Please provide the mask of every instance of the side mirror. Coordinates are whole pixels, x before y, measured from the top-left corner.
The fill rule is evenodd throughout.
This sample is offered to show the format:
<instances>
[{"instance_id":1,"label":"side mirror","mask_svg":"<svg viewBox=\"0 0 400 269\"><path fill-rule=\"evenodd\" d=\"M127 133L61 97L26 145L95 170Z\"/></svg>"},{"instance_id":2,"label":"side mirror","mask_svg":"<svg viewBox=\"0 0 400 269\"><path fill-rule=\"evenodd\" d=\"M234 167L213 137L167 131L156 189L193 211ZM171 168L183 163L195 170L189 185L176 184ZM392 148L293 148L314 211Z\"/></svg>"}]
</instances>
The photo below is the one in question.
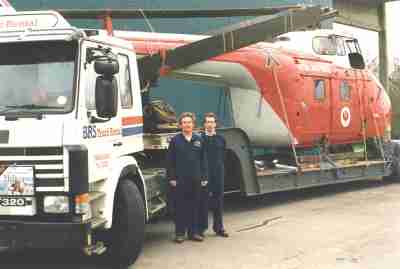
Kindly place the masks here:
<instances>
[{"instance_id":1,"label":"side mirror","mask_svg":"<svg viewBox=\"0 0 400 269\"><path fill-rule=\"evenodd\" d=\"M97 114L99 117L106 118L111 118L116 116L117 112L117 106L118 102L117 95L117 82L114 76L110 79L103 77L105 76L100 76L96 79L95 92L95 102Z\"/></svg>"},{"instance_id":2,"label":"side mirror","mask_svg":"<svg viewBox=\"0 0 400 269\"><path fill-rule=\"evenodd\" d=\"M119 66L118 61L108 58L106 59L99 59L95 61L94 65L94 69L97 74L107 76L105 77L110 77L119 72Z\"/></svg>"},{"instance_id":3,"label":"side mirror","mask_svg":"<svg viewBox=\"0 0 400 269\"><path fill-rule=\"evenodd\" d=\"M348 54L349 58L350 66L355 69L365 69L365 63L363 57L360 53L350 53Z\"/></svg>"}]
</instances>

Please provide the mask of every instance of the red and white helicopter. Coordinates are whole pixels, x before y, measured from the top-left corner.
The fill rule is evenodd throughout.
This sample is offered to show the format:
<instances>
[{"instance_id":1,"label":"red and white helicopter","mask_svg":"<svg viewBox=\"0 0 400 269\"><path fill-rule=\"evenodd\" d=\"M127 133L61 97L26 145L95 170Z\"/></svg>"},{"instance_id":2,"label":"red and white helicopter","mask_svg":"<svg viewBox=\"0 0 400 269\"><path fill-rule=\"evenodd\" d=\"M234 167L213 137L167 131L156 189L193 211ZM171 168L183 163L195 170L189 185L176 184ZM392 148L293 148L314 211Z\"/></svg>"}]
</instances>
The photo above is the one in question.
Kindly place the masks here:
<instances>
[{"instance_id":1,"label":"red and white helicopter","mask_svg":"<svg viewBox=\"0 0 400 269\"><path fill-rule=\"evenodd\" d=\"M330 145L349 145L366 141L371 138L389 138L391 127L391 104L389 98L380 82L365 67L357 39L331 30L313 30L285 33L275 38L272 43L261 42L214 57L209 57L202 60L176 66L171 59L178 55L184 59L194 53L207 54L216 48L206 36L120 31L115 31L113 35L131 41L139 55L160 55L162 60L159 66L161 74L187 79L212 82L225 85L229 90L232 102L233 115L235 126L244 130L248 135L253 145L285 147L292 144L299 148L312 147L323 141Z\"/></svg>"}]
</instances>

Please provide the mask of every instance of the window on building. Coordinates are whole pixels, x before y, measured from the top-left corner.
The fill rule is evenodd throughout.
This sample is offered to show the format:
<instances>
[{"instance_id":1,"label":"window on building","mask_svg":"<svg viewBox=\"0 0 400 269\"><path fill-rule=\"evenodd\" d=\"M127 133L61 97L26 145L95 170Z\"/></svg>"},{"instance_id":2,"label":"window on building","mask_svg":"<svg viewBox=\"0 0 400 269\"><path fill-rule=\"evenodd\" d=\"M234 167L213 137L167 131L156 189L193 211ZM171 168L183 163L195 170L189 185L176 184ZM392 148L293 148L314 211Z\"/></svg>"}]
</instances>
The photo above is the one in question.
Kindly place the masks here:
<instances>
[{"instance_id":1,"label":"window on building","mask_svg":"<svg viewBox=\"0 0 400 269\"><path fill-rule=\"evenodd\" d=\"M319 101L323 101L325 98L325 82L326 81L318 79L320 80L314 80L314 98Z\"/></svg>"}]
</instances>

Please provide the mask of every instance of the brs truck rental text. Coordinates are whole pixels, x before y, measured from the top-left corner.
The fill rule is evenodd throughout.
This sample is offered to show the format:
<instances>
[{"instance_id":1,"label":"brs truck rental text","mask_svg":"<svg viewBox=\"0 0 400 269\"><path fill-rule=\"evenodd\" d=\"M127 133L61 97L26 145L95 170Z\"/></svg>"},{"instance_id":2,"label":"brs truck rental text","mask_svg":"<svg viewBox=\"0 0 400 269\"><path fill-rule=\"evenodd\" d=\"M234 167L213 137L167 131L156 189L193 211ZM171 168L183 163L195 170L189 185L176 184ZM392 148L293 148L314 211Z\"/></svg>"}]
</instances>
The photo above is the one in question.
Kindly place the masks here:
<instances>
[{"instance_id":1,"label":"brs truck rental text","mask_svg":"<svg viewBox=\"0 0 400 269\"><path fill-rule=\"evenodd\" d=\"M247 47L252 44L291 30L307 28L322 17L320 8L300 8L296 10L254 21L213 37L195 37L190 40L176 36L113 31L109 17L105 16L106 30L85 30L74 28L59 13L51 11L19 12L0 16L0 77L2 84L0 91L0 250L31 248L81 248L86 254L109 255L118 264L134 263L143 245L145 223L153 217L166 211L166 181L163 163L169 139L176 131L143 133L142 89L150 87L159 75L172 75L186 79L215 80L226 85L231 97L234 127L221 130L227 141L225 191L240 191L245 196L371 178L379 178L398 170L397 159L390 136L390 104L384 90L365 72L356 40L335 35L318 35L322 41L343 40L345 60L349 56L351 67L340 67L322 55L312 55L263 44ZM321 121L331 123L317 130L319 110L330 114ZM311 97L297 95L296 103L291 99L301 88L310 89ZM154 53L144 49L151 47L168 53ZM171 47L169 38L182 40ZM278 39L281 45L295 36ZM223 45L216 47L214 37L219 38ZM289 19L291 29L281 28ZM335 86L343 96L335 97ZM311 125L302 118L313 117ZM330 46L330 58L337 48ZM254 57L254 62L245 62Z\"/></svg>"}]
</instances>

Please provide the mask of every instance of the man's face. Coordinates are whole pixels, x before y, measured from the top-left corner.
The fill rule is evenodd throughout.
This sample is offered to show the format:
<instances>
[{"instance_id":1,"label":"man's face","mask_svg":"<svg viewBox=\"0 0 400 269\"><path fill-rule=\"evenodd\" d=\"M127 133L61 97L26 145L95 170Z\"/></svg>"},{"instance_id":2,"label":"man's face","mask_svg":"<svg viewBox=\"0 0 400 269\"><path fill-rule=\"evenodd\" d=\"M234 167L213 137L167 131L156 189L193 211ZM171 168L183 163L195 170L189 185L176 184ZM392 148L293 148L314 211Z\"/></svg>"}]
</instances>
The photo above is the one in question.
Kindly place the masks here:
<instances>
[{"instance_id":1,"label":"man's face","mask_svg":"<svg viewBox=\"0 0 400 269\"><path fill-rule=\"evenodd\" d=\"M184 133L191 133L193 131L194 123L192 118L190 117L185 117L181 119L181 128Z\"/></svg>"},{"instance_id":2,"label":"man's face","mask_svg":"<svg viewBox=\"0 0 400 269\"><path fill-rule=\"evenodd\" d=\"M205 129L207 132L211 132L211 133L215 132L216 126L216 122L214 117L206 117L205 120L204 125Z\"/></svg>"}]
</instances>

